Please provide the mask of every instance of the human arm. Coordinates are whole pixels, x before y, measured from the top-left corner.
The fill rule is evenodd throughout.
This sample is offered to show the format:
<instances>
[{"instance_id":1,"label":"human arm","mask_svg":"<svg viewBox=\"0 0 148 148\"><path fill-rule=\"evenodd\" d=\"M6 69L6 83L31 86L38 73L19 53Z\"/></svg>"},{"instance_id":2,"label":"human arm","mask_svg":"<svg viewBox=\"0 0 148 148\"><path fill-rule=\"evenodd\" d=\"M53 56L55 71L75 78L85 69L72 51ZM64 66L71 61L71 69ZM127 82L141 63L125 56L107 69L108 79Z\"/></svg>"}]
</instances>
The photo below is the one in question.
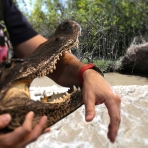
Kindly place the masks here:
<instances>
[{"instance_id":1,"label":"human arm","mask_svg":"<svg viewBox=\"0 0 148 148\"><path fill-rule=\"evenodd\" d=\"M40 119L38 124L32 129L32 123L34 115L34 113L33 112L29 112L26 116L25 120L21 127L19 127L13 131L9 133L0 133L0 147L3 148L22 148L26 146L28 144L34 141L42 134L43 134L43 131L45 125L48 117L44 116ZM1 129L7 126L11 120L11 116L8 114L2 114L4 115L0 115L0 129ZM44 132L48 132L49 130L50 129L46 129Z\"/></svg>"},{"instance_id":2,"label":"human arm","mask_svg":"<svg viewBox=\"0 0 148 148\"><path fill-rule=\"evenodd\" d=\"M38 46L48 40L42 36L38 34L39 35L34 36L33 38L29 39L28 40L23 42L20 44L14 45L14 52L15 56L20 57L18 58L22 58L32 53Z\"/></svg>"},{"instance_id":3,"label":"human arm","mask_svg":"<svg viewBox=\"0 0 148 148\"><path fill-rule=\"evenodd\" d=\"M113 142L114 142L116 138L120 123L120 105L121 101L119 96L114 91L107 82L99 73L92 69L87 69L83 74L83 81L82 93L85 106L86 110L86 114L85 117L86 121L90 121L94 118L95 114L95 105L98 105L104 103L107 107L110 118L110 123L108 127L108 137L112 143ZM81 67L85 65L81 62L73 55L68 52L62 55L61 60L57 63L57 68L55 72L54 70L54 73L49 75L49 77L53 79L56 82L61 85L71 87L74 85L79 86L80 84L78 77L78 73Z\"/></svg>"},{"instance_id":4,"label":"human arm","mask_svg":"<svg viewBox=\"0 0 148 148\"><path fill-rule=\"evenodd\" d=\"M9 37L7 36L8 39L10 39L10 41L13 47L13 52L16 57L22 58L32 53L39 45L47 40L47 39L40 35L36 32L27 20L22 13L16 6L13 2L12 0L2 0L3 12L4 23L6 27L7 32L8 30ZM11 49L11 46L9 45L10 46L9 48Z\"/></svg>"}]
</instances>

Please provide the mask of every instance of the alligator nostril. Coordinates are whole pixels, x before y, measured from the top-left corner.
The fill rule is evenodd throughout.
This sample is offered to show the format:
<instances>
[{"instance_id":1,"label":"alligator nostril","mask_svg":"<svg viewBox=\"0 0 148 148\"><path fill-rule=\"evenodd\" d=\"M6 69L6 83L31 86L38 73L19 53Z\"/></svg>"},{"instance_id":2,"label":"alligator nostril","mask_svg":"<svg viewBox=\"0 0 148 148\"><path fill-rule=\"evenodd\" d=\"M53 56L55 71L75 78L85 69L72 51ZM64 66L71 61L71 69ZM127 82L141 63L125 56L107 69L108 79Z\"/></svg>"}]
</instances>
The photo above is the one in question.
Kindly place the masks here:
<instances>
[{"instance_id":1,"label":"alligator nostril","mask_svg":"<svg viewBox=\"0 0 148 148\"><path fill-rule=\"evenodd\" d=\"M54 40L56 41L57 41L57 42L61 40L60 37L58 37Z\"/></svg>"}]
</instances>

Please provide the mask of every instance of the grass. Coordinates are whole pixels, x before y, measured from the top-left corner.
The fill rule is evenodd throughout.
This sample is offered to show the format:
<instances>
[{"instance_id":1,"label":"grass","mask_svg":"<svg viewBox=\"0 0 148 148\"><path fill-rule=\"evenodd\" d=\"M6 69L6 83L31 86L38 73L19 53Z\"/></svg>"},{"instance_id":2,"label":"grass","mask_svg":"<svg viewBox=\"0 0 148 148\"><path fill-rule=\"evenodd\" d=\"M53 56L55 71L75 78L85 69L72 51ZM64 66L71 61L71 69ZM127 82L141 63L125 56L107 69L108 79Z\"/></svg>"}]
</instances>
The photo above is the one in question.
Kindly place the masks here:
<instances>
[{"instance_id":1,"label":"grass","mask_svg":"<svg viewBox=\"0 0 148 148\"><path fill-rule=\"evenodd\" d=\"M116 62L117 61L103 60L95 60L91 61L93 63L97 66L105 73L113 71L112 69ZM84 63L88 63L90 62L86 59L83 59L82 62Z\"/></svg>"}]
</instances>

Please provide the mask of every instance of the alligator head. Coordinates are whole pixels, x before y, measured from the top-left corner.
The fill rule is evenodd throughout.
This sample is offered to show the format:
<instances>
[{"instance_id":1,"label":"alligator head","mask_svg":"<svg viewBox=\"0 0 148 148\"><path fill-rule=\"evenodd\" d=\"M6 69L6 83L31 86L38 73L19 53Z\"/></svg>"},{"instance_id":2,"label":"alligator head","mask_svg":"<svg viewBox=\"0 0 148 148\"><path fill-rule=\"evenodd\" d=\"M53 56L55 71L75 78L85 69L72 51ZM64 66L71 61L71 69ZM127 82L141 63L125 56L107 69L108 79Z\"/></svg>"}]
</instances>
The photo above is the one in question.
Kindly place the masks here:
<instances>
[{"instance_id":1,"label":"alligator head","mask_svg":"<svg viewBox=\"0 0 148 148\"><path fill-rule=\"evenodd\" d=\"M7 126L6 130L13 130L18 127L24 122L25 116L29 111L33 111L35 115L33 123L33 128L37 124L41 116L46 115L48 119L47 123L45 127L49 127L75 110L83 104L82 96L79 90L76 90L70 94L66 93L62 98L60 97L53 101L48 100L46 97L40 101L35 101L30 98L30 94L28 89L33 79L37 77L41 77L53 73L56 68L56 64L60 58L60 57L65 51L69 51L72 48L78 45L78 38L81 32L81 28L79 24L73 21L65 21L60 24L57 28L55 32L46 42L42 44L30 55L26 57L23 61L19 62L13 62L11 65L7 66L3 62L0 66L0 114L9 113L12 117L11 123Z\"/></svg>"}]
</instances>

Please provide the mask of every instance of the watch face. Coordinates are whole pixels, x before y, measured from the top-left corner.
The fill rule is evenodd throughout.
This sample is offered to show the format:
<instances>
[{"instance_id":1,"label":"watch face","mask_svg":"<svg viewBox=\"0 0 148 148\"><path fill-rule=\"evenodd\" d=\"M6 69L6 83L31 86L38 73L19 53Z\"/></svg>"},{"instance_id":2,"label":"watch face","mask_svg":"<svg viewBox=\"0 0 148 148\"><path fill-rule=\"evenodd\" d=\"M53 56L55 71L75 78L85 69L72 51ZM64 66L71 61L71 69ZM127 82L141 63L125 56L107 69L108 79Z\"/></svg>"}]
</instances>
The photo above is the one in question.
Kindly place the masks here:
<instances>
[{"instance_id":1,"label":"watch face","mask_svg":"<svg viewBox=\"0 0 148 148\"><path fill-rule=\"evenodd\" d=\"M98 72L104 77L104 75L102 71L101 72L100 68L95 65L94 66L94 70L96 70Z\"/></svg>"}]
</instances>

